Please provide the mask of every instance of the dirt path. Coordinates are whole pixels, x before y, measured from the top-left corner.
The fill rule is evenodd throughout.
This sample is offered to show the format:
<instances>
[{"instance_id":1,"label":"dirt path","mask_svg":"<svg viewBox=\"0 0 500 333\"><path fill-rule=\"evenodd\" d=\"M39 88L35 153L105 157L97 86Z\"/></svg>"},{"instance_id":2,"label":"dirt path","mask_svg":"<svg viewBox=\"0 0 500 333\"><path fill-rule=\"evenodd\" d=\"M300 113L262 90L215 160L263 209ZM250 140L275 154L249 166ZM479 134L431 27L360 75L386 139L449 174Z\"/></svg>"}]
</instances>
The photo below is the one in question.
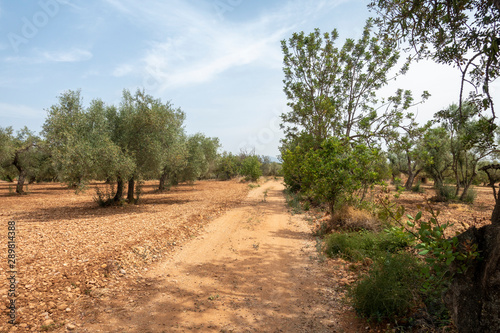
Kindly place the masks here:
<instances>
[{"instance_id":1,"label":"dirt path","mask_svg":"<svg viewBox=\"0 0 500 333\"><path fill-rule=\"evenodd\" d=\"M75 329L79 332L357 332L357 326L352 326L348 318L337 318L342 306L336 298L335 286L328 286L328 277L316 260L317 253L306 221L287 212L282 194L283 186L279 181L270 181L250 192L242 204L210 223L205 234L189 242L176 252L173 257L162 262L131 284L126 294L103 293L87 306L95 315L84 319L80 326Z\"/></svg>"}]
</instances>

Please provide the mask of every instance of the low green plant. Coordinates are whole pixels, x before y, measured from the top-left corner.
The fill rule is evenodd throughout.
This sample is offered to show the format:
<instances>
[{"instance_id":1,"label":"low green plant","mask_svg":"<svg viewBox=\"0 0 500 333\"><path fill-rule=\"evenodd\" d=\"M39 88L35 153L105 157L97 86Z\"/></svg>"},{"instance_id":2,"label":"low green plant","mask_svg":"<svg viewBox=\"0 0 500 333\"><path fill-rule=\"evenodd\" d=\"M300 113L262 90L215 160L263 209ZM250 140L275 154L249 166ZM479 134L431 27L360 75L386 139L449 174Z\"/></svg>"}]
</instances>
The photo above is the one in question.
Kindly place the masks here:
<instances>
[{"instance_id":1,"label":"low green plant","mask_svg":"<svg viewBox=\"0 0 500 333\"><path fill-rule=\"evenodd\" d=\"M103 191L100 187L96 186L95 189L95 194L93 198L94 201L101 207L106 207L111 206L115 204L114 198L116 193L114 186L110 184L106 184L105 188Z\"/></svg>"},{"instance_id":2,"label":"low green plant","mask_svg":"<svg viewBox=\"0 0 500 333\"><path fill-rule=\"evenodd\" d=\"M436 188L437 200L443 202L447 202L458 199L457 198L456 193L456 190L454 186L446 185L440 185L440 186Z\"/></svg>"},{"instance_id":3,"label":"low green plant","mask_svg":"<svg viewBox=\"0 0 500 333\"><path fill-rule=\"evenodd\" d=\"M382 257L387 253L396 253L410 246L411 245L409 237L405 234L398 234L386 231L382 232L370 232L366 231L364 232L334 233L327 236L324 241L324 253L330 257L340 256L347 260L354 261L361 261L367 257L374 259Z\"/></svg>"},{"instance_id":4,"label":"low green plant","mask_svg":"<svg viewBox=\"0 0 500 333\"><path fill-rule=\"evenodd\" d=\"M411 254L403 252L403 253L394 254L388 253L384 256L377 259L367 275L353 285L349 290L348 295L357 313L366 318L379 321L401 317L405 315L419 303L418 291L422 281L421 272L421 264L417 258Z\"/></svg>"},{"instance_id":5,"label":"low green plant","mask_svg":"<svg viewBox=\"0 0 500 333\"><path fill-rule=\"evenodd\" d=\"M478 258L477 244L460 244L457 237L448 237L445 233L446 229L452 225L450 222L440 223L438 219L439 212L436 212L429 208L432 217L427 221L421 221L422 213L418 212L414 218L408 214L407 225L412 228L416 228L416 232L410 231L419 243L416 246L419 255L423 256L428 265L424 266L422 273L426 279L422 287L422 291L427 294L442 293L450 284L453 276L450 268L452 263L460 260L462 264L458 265L458 271L463 272L467 269L468 263Z\"/></svg>"},{"instance_id":6,"label":"low green plant","mask_svg":"<svg viewBox=\"0 0 500 333\"><path fill-rule=\"evenodd\" d=\"M476 198L477 198L477 191L473 188L472 187L468 189L462 200L465 203L472 204L474 203Z\"/></svg>"},{"instance_id":7,"label":"low green plant","mask_svg":"<svg viewBox=\"0 0 500 333\"><path fill-rule=\"evenodd\" d=\"M292 215L295 214L300 214L303 212L301 202L301 197L300 193L296 193L292 191L289 189L285 189L284 192L285 199L289 208L290 208Z\"/></svg>"},{"instance_id":8,"label":"low green plant","mask_svg":"<svg viewBox=\"0 0 500 333\"><path fill-rule=\"evenodd\" d=\"M411 189L412 192L420 193L424 193L424 189L421 187L421 183L419 180L416 185L414 185Z\"/></svg>"}]
</instances>

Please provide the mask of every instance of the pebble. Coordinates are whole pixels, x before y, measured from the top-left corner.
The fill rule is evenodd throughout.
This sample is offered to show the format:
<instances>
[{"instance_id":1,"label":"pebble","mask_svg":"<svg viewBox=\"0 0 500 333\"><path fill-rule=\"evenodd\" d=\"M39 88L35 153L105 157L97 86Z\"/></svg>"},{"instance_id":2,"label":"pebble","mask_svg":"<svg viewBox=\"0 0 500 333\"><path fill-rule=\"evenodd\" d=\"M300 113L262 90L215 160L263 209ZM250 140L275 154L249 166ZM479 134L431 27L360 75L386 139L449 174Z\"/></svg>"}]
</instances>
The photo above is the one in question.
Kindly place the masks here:
<instances>
[{"instance_id":1,"label":"pebble","mask_svg":"<svg viewBox=\"0 0 500 333\"><path fill-rule=\"evenodd\" d=\"M58 310L64 310L68 307L67 305L63 303L63 304L58 305Z\"/></svg>"},{"instance_id":2,"label":"pebble","mask_svg":"<svg viewBox=\"0 0 500 333\"><path fill-rule=\"evenodd\" d=\"M72 330L76 329L76 326L70 323L69 324L68 323L66 327L68 330Z\"/></svg>"},{"instance_id":3,"label":"pebble","mask_svg":"<svg viewBox=\"0 0 500 333\"><path fill-rule=\"evenodd\" d=\"M55 322L51 319L48 319L44 321L43 325L45 326L49 326L53 324Z\"/></svg>"}]
</instances>

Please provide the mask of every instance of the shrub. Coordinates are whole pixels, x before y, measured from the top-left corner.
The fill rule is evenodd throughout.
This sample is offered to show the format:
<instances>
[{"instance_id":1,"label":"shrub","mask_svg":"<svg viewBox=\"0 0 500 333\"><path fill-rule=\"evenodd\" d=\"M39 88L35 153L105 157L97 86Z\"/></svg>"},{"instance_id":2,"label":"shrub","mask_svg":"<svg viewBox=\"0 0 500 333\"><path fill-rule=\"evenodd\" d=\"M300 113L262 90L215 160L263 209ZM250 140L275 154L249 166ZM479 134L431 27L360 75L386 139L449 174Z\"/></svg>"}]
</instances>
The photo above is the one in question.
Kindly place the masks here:
<instances>
[{"instance_id":1,"label":"shrub","mask_svg":"<svg viewBox=\"0 0 500 333\"><path fill-rule=\"evenodd\" d=\"M420 263L416 257L408 253L401 253L397 254L388 254L381 258L376 260L369 273L353 285L349 292L349 296L357 313L362 316L370 319L374 319L379 321L405 315L414 307L418 305L419 297L417 293L421 284Z\"/></svg>"},{"instance_id":2,"label":"shrub","mask_svg":"<svg viewBox=\"0 0 500 333\"><path fill-rule=\"evenodd\" d=\"M331 234L326 237L324 243L324 251L327 256L332 257L339 256L351 261L360 261L368 257L374 259L382 257L387 253L395 253L411 245L410 240L406 235L401 236L394 233L385 232L363 232L335 233Z\"/></svg>"},{"instance_id":3,"label":"shrub","mask_svg":"<svg viewBox=\"0 0 500 333\"><path fill-rule=\"evenodd\" d=\"M248 156L242 161L241 172L242 176L245 176L245 178L248 182L248 180L253 181L257 181L262 174L261 167L261 163L258 158L257 156Z\"/></svg>"},{"instance_id":4,"label":"shrub","mask_svg":"<svg viewBox=\"0 0 500 333\"><path fill-rule=\"evenodd\" d=\"M114 186L110 184L106 184L105 189L106 190L103 190L97 186L95 188L95 195L92 199L101 207L107 207L115 204L114 199L114 197L116 193Z\"/></svg>"},{"instance_id":5,"label":"shrub","mask_svg":"<svg viewBox=\"0 0 500 333\"><path fill-rule=\"evenodd\" d=\"M287 203L291 210L292 214L301 214L302 212L301 197L300 193L293 192L293 191L289 189L285 189L284 191L285 199Z\"/></svg>"},{"instance_id":6,"label":"shrub","mask_svg":"<svg viewBox=\"0 0 500 333\"><path fill-rule=\"evenodd\" d=\"M424 193L424 189L421 187L421 183L419 180L416 185L414 185L411 189L412 192L420 193Z\"/></svg>"},{"instance_id":7,"label":"shrub","mask_svg":"<svg viewBox=\"0 0 500 333\"><path fill-rule=\"evenodd\" d=\"M477 191L473 188L471 186L465 194L462 199L462 201L469 204L473 204L475 200L477 197Z\"/></svg>"},{"instance_id":8,"label":"shrub","mask_svg":"<svg viewBox=\"0 0 500 333\"><path fill-rule=\"evenodd\" d=\"M351 206L344 205L339 209L336 210L332 217L331 221L333 225L341 227L351 231L355 231L366 230L376 231L380 230L380 224L377 218L376 218L370 213L364 210L357 209Z\"/></svg>"},{"instance_id":9,"label":"shrub","mask_svg":"<svg viewBox=\"0 0 500 333\"><path fill-rule=\"evenodd\" d=\"M436 190L437 197L437 201L446 202L457 199L456 198L456 190L454 186L446 185L440 185Z\"/></svg>"}]
</instances>

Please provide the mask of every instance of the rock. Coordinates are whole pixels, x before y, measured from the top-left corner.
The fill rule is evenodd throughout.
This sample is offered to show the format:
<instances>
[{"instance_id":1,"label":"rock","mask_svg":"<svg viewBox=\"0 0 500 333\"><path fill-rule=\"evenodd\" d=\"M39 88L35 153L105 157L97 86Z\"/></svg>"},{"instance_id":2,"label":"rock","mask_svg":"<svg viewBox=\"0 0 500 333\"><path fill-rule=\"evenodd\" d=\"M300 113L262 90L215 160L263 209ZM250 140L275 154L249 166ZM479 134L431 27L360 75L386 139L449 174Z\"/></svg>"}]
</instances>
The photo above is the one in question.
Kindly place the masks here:
<instances>
[{"instance_id":1,"label":"rock","mask_svg":"<svg viewBox=\"0 0 500 333\"><path fill-rule=\"evenodd\" d=\"M63 303L57 306L58 311L59 310L65 310L68 306L65 304Z\"/></svg>"},{"instance_id":2,"label":"rock","mask_svg":"<svg viewBox=\"0 0 500 333\"><path fill-rule=\"evenodd\" d=\"M76 326L70 323L69 322L66 326L66 327L68 330L72 330L76 329Z\"/></svg>"},{"instance_id":3,"label":"rock","mask_svg":"<svg viewBox=\"0 0 500 333\"><path fill-rule=\"evenodd\" d=\"M106 269L107 268L107 264L103 264L102 263L101 268Z\"/></svg>"},{"instance_id":4,"label":"rock","mask_svg":"<svg viewBox=\"0 0 500 333\"><path fill-rule=\"evenodd\" d=\"M55 323L54 322L52 319L48 319L44 321L43 326L49 326Z\"/></svg>"},{"instance_id":5,"label":"rock","mask_svg":"<svg viewBox=\"0 0 500 333\"><path fill-rule=\"evenodd\" d=\"M126 274L126 271L124 269L120 269L120 273L122 274Z\"/></svg>"}]
</instances>

